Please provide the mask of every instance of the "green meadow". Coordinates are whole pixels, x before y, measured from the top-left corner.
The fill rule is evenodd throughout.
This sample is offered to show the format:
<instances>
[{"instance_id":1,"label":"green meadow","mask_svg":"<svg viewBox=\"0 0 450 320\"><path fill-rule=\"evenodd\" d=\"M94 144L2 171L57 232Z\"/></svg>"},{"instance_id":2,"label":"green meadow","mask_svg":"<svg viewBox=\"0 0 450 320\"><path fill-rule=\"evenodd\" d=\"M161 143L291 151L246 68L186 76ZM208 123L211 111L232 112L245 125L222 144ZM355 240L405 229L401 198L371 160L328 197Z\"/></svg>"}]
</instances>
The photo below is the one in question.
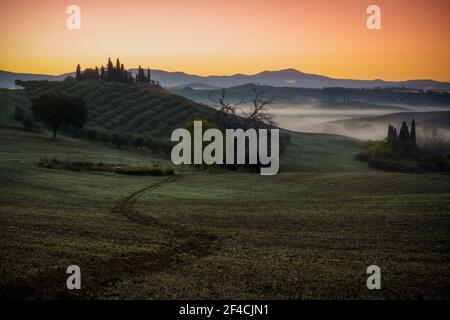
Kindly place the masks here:
<instances>
[{"instance_id":1,"label":"green meadow","mask_svg":"<svg viewBox=\"0 0 450 320\"><path fill-rule=\"evenodd\" d=\"M21 91L2 90L0 96L0 253L0 298L46 299L344 299L450 299L450 176L436 173L412 174L377 171L353 159L359 148L359 141L340 136L292 133L287 153L282 155L280 174L265 177L255 173L217 169L175 168L175 175L160 177L124 175L109 172L75 171L41 168L37 164L41 157L135 164L171 163L161 155L148 151L123 148L62 136L54 142L48 132L29 132L22 130L12 117L15 105L23 105L28 102ZM76 264L81 268L82 290L66 289L66 267ZM368 290L366 268L371 265L381 266L382 290Z\"/></svg>"}]
</instances>

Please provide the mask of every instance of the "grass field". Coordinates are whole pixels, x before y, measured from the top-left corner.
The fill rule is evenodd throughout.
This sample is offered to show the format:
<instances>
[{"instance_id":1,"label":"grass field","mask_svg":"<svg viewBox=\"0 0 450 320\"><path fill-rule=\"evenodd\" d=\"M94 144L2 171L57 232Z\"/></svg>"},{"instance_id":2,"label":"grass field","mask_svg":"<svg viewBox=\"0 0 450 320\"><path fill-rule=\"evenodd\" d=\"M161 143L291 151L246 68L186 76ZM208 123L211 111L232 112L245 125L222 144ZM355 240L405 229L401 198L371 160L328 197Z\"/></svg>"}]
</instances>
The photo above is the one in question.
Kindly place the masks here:
<instances>
[{"instance_id":1,"label":"grass field","mask_svg":"<svg viewBox=\"0 0 450 320\"><path fill-rule=\"evenodd\" d=\"M17 129L2 127L0 134L0 298L81 298L204 299L208 298L289 299L415 299L450 299L450 176L437 174L401 174L375 171L352 159L357 143L337 136L297 135L292 138L291 152L282 157L282 173L270 177L242 172L186 170L177 171L175 177L140 177L101 172L79 172L41 168L35 165L41 156L64 158L87 158L92 160L140 162L165 161L148 154L110 148L64 137L52 142L45 133L28 133ZM66 288L66 267L73 264L81 266L82 289L70 291ZM366 268L373 264L380 266L382 274L382 290L368 290Z\"/></svg>"}]
</instances>

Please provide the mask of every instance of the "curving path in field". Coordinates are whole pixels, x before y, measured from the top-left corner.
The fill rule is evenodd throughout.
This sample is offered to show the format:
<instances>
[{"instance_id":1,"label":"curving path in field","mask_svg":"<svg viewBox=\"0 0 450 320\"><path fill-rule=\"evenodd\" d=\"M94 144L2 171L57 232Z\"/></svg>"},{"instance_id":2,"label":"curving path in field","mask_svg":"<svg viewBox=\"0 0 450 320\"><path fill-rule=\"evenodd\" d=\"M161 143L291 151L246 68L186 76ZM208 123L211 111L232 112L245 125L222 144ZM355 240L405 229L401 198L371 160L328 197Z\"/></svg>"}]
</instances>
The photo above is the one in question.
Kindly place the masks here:
<instances>
[{"instance_id":1,"label":"curving path in field","mask_svg":"<svg viewBox=\"0 0 450 320\"><path fill-rule=\"evenodd\" d=\"M0 298L11 299L92 299L110 297L108 289L120 280L137 278L142 274L149 275L173 267L190 264L194 261L213 254L220 249L220 238L209 231L196 226L179 225L163 223L153 216L140 213L134 206L141 195L173 182L180 178L176 177L171 177L157 183L147 186L117 201L111 209L111 213L124 215L129 220L138 224L151 227L153 233L155 226L168 233L170 241L156 251L145 253L131 253L125 256L113 256L106 260L83 261L80 265L82 272L82 290L67 290L66 285L67 274L64 266L57 266L53 269L40 272L31 277L11 283L0 283Z\"/></svg>"}]
</instances>

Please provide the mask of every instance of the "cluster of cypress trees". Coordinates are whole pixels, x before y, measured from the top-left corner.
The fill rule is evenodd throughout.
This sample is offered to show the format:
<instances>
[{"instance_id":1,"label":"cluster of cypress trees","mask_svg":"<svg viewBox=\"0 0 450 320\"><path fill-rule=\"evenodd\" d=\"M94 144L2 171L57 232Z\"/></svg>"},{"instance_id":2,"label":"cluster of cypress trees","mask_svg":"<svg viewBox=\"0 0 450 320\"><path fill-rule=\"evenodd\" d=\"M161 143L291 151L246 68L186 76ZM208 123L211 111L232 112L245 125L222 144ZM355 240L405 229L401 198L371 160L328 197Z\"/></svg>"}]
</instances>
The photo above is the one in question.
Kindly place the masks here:
<instances>
[{"instance_id":1,"label":"cluster of cypress trees","mask_svg":"<svg viewBox=\"0 0 450 320\"><path fill-rule=\"evenodd\" d=\"M416 131L415 120L413 119L412 118L411 129L410 131L405 121L402 122L402 125L398 134L397 133L397 128L396 128L391 125L389 125L388 130L388 136L387 138L388 142L395 142L399 141L404 142L409 142L415 145L416 145Z\"/></svg>"},{"instance_id":2,"label":"cluster of cypress trees","mask_svg":"<svg viewBox=\"0 0 450 320\"><path fill-rule=\"evenodd\" d=\"M78 81L85 80L92 80L115 81L125 83L143 82L145 83L160 84L150 79L151 75L149 67L146 73L144 69L139 66L138 71L134 78L131 71L126 70L124 66L117 57L115 66L109 57L108 62L106 68L102 65L99 71L98 66L94 69L90 68L85 69L82 73L79 63L77 66L76 71L76 75L75 79Z\"/></svg>"},{"instance_id":3,"label":"cluster of cypress trees","mask_svg":"<svg viewBox=\"0 0 450 320\"><path fill-rule=\"evenodd\" d=\"M136 75L136 82L145 82L150 83L151 81L151 77L150 70L151 69L147 68L147 74L145 74L144 69L139 65L138 71Z\"/></svg>"}]
</instances>

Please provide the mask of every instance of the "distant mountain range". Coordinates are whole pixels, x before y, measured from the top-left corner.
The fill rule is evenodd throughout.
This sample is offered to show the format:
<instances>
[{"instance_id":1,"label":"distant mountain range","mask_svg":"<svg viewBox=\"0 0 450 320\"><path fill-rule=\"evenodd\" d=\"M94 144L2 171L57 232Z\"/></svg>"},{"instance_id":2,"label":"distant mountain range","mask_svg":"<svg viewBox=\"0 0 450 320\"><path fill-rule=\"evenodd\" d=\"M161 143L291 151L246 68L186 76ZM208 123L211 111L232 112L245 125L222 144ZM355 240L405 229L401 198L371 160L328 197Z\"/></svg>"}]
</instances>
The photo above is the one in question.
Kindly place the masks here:
<instances>
[{"instance_id":1,"label":"distant mountain range","mask_svg":"<svg viewBox=\"0 0 450 320\"><path fill-rule=\"evenodd\" d=\"M16 73L5 71L0 70L0 88L16 88L15 80L20 80L24 81L31 80L42 80L55 81L59 81L63 80L66 76L71 75L71 73L59 75L57 76L41 74L21 73Z\"/></svg>"},{"instance_id":2,"label":"distant mountain range","mask_svg":"<svg viewBox=\"0 0 450 320\"><path fill-rule=\"evenodd\" d=\"M370 80L336 79L324 76L313 74L309 74L293 69L286 69L277 71L265 71L252 75L238 74L227 76L201 76L183 73L184 72L170 72L159 70L151 70L153 80L159 81L162 86L171 88L176 87L187 87L204 90L208 88L212 89L226 87L226 88L251 83L277 87L293 87L310 88L341 87L350 88L403 87L415 89L427 89L450 90L450 82L440 82L431 80L385 81L380 79ZM0 87L11 88L15 88L14 79L27 80L42 80L57 81L62 80L69 75L75 75L71 73L56 76L37 74L28 74L0 71ZM134 75L137 69L131 69Z\"/></svg>"},{"instance_id":3,"label":"distant mountain range","mask_svg":"<svg viewBox=\"0 0 450 320\"><path fill-rule=\"evenodd\" d=\"M250 83L278 87L291 87L314 88L334 87L357 88L394 87L404 87L418 89L427 89L450 90L450 82L440 82L432 80L385 81L379 79L375 80L334 79L329 77L313 74L309 74L293 69L287 69L278 71L265 71L252 75L239 74L228 76L200 76L188 74L181 72L169 72L158 70L152 70L152 78L160 82L163 86L171 88L181 86L194 88L199 87L217 87L226 88Z\"/></svg>"}]
</instances>

